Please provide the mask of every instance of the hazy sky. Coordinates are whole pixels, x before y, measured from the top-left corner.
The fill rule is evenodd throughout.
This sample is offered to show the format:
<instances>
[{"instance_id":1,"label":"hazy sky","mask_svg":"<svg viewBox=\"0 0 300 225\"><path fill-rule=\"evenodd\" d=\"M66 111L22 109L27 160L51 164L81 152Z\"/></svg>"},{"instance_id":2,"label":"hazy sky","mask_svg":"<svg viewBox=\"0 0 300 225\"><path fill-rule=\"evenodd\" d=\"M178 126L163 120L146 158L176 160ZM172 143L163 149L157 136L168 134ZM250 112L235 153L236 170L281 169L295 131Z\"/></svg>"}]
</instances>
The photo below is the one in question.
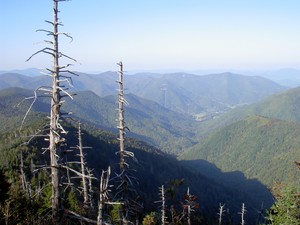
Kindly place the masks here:
<instances>
[{"instance_id":1,"label":"hazy sky","mask_svg":"<svg viewBox=\"0 0 300 225\"><path fill-rule=\"evenodd\" d=\"M74 39L71 44L67 38L62 38L60 44L61 50L79 61L72 69L82 71L97 71L116 70L116 63L122 60L127 71L143 70L147 71L172 69L185 71L207 69L270 69L286 67L300 68L300 0L295 0L74 0L60 3L60 17L64 25L60 31L70 33ZM40 32L35 32L36 29L52 29L44 20L52 20L52 0L0 0L1 33L0 38L1 43L0 70L20 69L32 67L43 68L51 65L49 56L38 55L25 64L25 61L31 54L45 46L44 39L51 38Z\"/></svg>"}]
</instances>

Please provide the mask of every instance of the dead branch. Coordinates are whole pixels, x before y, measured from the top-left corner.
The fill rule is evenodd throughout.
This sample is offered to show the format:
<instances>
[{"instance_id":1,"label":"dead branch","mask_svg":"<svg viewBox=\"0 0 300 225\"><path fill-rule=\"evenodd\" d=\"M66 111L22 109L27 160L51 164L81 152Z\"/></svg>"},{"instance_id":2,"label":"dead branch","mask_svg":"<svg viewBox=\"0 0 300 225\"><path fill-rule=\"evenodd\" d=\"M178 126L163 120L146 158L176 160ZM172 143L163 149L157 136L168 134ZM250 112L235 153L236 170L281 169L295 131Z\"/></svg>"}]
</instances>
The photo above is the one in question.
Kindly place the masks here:
<instances>
[{"instance_id":1,"label":"dead branch","mask_svg":"<svg viewBox=\"0 0 300 225\"><path fill-rule=\"evenodd\" d=\"M36 52L29 57L26 61L26 62L30 60L31 58L40 53L44 53L49 54L54 57L55 57L55 54L53 53L54 51L55 50L48 47L45 48ZM51 51L53 52L48 52L47 50Z\"/></svg>"}]
</instances>

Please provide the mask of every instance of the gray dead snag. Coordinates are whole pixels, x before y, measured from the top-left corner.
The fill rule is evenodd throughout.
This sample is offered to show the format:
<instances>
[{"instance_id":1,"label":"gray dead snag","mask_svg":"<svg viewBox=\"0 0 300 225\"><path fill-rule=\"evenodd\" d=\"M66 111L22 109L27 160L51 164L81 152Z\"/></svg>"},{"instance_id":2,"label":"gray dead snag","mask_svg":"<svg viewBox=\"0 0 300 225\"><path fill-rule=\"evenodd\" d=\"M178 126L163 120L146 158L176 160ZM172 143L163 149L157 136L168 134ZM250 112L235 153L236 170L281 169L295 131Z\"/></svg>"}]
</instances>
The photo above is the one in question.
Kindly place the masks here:
<instances>
[{"instance_id":1,"label":"gray dead snag","mask_svg":"<svg viewBox=\"0 0 300 225\"><path fill-rule=\"evenodd\" d=\"M103 225L104 221L103 216L103 209L106 202L108 200L109 188L108 184L110 176L110 168L109 166L107 171L102 170L102 174L100 180L100 190L99 199L98 212L97 221L97 225Z\"/></svg>"},{"instance_id":2,"label":"gray dead snag","mask_svg":"<svg viewBox=\"0 0 300 225\"><path fill-rule=\"evenodd\" d=\"M92 179L92 178L91 174L87 175L86 172L87 169L86 168L85 155L83 151L85 149L91 147L83 147L82 139L81 124L80 122L78 125L78 144L75 148L79 150L79 154L76 155L80 157L80 158L81 174L82 174L81 179L83 196L84 200L84 207L87 208L89 207L89 193L87 179Z\"/></svg>"},{"instance_id":3,"label":"gray dead snag","mask_svg":"<svg viewBox=\"0 0 300 225\"><path fill-rule=\"evenodd\" d=\"M109 223L105 222L103 217L104 205L107 204L116 204L112 202L109 202L109 195L110 189L109 191L110 186L109 185L110 175L111 171L109 166L107 170L107 171L102 170L102 174L100 180L100 191L99 198L98 213L97 220L92 220L88 218L82 216L72 211L68 210L65 209L65 212L70 216L80 221L82 221L86 222L90 224L105 225L110 225ZM88 171L92 172L89 170L88 170Z\"/></svg>"},{"instance_id":4,"label":"gray dead snag","mask_svg":"<svg viewBox=\"0 0 300 225\"><path fill-rule=\"evenodd\" d=\"M24 192L27 193L29 199L31 200L31 196L32 197L30 184L27 180L26 175L24 171L23 154L22 149L20 152L20 169L21 177L22 187Z\"/></svg>"},{"instance_id":5,"label":"gray dead snag","mask_svg":"<svg viewBox=\"0 0 300 225\"><path fill-rule=\"evenodd\" d=\"M50 55L53 60L53 65L52 69L46 69L49 73L45 75L52 77L52 86L48 87L41 87L37 89L45 92L46 96L51 96L50 110L49 135L49 147L50 157L51 179L52 196L51 197L52 219L54 224L59 224L62 216L63 210L61 192L61 176L60 171L62 167L61 160L61 145L65 140L62 136L67 133L61 124L62 115L61 111L61 107L63 103L63 98L67 96L72 97L72 95L68 93L68 89L62 84L65 82L72 83L72 79L69 77L62 74L63 73L73 73L66 69L71 65L69 64L62 66L59 63L59 59L62 57L72 60L76 62L76 60L64 54L59 51L59 41L58 36L63 35L72 38L66 33L60 33L58 30L58 26L63 25L59 22L58 15L58 3L66 0L53 0L53 21L45 21L53 26L53 31L41 29L36 31L46 32L45 33L53 38L51 41L45 41L46 43L51 45L51 47L46 47L31 55L27 60L28 61L34 56L40 53L44 53ZM37 98L36 91L35 93L33 104Z\"/></svg>"},{"instance_id":6,"label":"gray dead snag","mask_svg":"<svg viewBox=\"0 0 300 225\"><path fill-rule=\"evenodd\" d=\"M195 201L197 201L197 196L190 194L190 191L188 186L187 193L185 195L185 208L187 208L187 224L190 225L191 225L191 215L194 210L198 208L199 208L199 204ZM184 213L183 211L183 215L184 217Z\"/></svg>"},{"instance_id":7,"label":"gray dead snag","mask_svg":"<svg viewBox=\"0 0 300 225\"><path fill-rule=\"evenodd\" d=\"M191 197L189 190L189 187L187 190L187 195L186 193L188 200L186 200L187 202L187 219L188 225L191 225L191 213L192 207L190 203Z\"/></svg>"},{"instance_id":8,"label":"gray dead snag","mask_svg":"<svg viewBox=\"0 0 300 225\"><path fill-rule=\"evenodd\" d=\"M93 197L93 192L94 194L92 183L92 176L93 176L92 174L93 170L92 170L88 168L87 167L88 179L89 183L88 181L89 191L89 197L88 195L89 199L90 207L92 209L94 208Z\"/></svg>"},{"instance_id":9,"label":"gray dead snag","mask_svg":"<svg viewBox=\"0 0 300 225\"><path fill-rule=\"evenodd\" d=\"M102 173L100 179L100 186L99 201L98 208L97 225L107 225L108 223L104 221L104 209L105 205L121 205L124 203L110 201L109 199L110 191L111 193L110 187L111 189L112 185L109 185L111 170L109 166L108 169L106 171L102 170Z\"/></svg>"},{"instance_id":10,"label":"gray dead snag","mask_svg":"<svg viewBox=\"0 0 300 225\"><path fill-rule=\"evenodd\" d=\"M120 213L121 215L121 219L120 223L123 224L127 224L127 212L126 214L127 209L126 209L128 204L124 202L127 200L127 188L126 171L125 155L124 148L124 137L125 133L124 120L124 104L125 98L124 100L123 85L123 65L121 61L120 63L118 63L120 69L119 70L118 75L119 73L119 78L117 82L119 87L118 92L118 116L119 124L117 128L119 129L119 139L118 137L120 147L119 151L120 161L120 177L121 183L119 187L121 195L121 202L125 205L123 205Z\"/></svg>"},{"instance_id":11,"label":"gray dead snag","mask_svg":"<svg viewBox=\"0 0 300 225\"><path fill-rule=\"evenodd\" d=\"M61 97L61 93L59 85L59 78L60 73L59 62L58 34L58 1L54 0L54 4L53 33L53 52L52 50L54 64L52 74L52 95L51 102L50 125L49 149L50 153L51 174L52 186L52 198L51 196L52 204L52 218L54 223L57 224L60 222L60 211L63 209L61 200L60 175L59 165L58 161L60 160L60 146L62 141L61 136L62 130L59 126L60 117Z\"/></svg>"},{"instance_id":12,"label":"gray dead snag","mask_svg":"<svg viewBox=\"0 0 300 225\"><path fill-rule=\"evenodd\" d=\"M162 185L159 189L160 200L158 201L157 202L157 203L161 203L161 224L164 225L166 224L166 218L167 220L166 213L165 209L166 209L165 193L164 185Z\"/></svg>"},{"instance_id":13,"label":"gray dead snag","mask_svg":"<svg viewBox=\"0 0 300 225\"><path fill-rule=\"evenodd\" d=\"M241 225L245 225L245 216L247 211L244 202L242 205L242 210L239 214L241 215Z\"/></svg>"},{"instance_id":14,"label":"gray dead snag","mask_svg":"<svg viewBox=\"0 0 300 225\"><path fill-rule=\"evenodd\" d=\"M218 225L222 225L222 221L223 213L226 211L224 209L225 205L226 204L222 205L220 203L219 211L218 216L219 214Z\"/></svg>"},{"instance_id":15,"label":"gray dead snag","mask_svg":"<svg viewBox=\"0 0 300 225\"><path fill-rule=\"evenodd\" d=\"M119 124L117 128L119 129L119 139L118 137L120 147L118 152L120 157L120 173L118 176L120 180L120 184L117 188L117 194L120 194L122 206L121 208L120 217L121 219L120 224L129 224L129 213L130 209L129 198L128 191L129 193L129 185L132 185L132 179L136 179L128 173L129 164L125 160L129 157L134 158L134 153L125 150L124 145L125 130L128 129L125 125L124 114L124 104L128 104L124 97L123 86L123 66L122 62L118 63L119 69L118 73L120 78L117 80L118 86L118 118Z\"/></svg>"}]
</instances>

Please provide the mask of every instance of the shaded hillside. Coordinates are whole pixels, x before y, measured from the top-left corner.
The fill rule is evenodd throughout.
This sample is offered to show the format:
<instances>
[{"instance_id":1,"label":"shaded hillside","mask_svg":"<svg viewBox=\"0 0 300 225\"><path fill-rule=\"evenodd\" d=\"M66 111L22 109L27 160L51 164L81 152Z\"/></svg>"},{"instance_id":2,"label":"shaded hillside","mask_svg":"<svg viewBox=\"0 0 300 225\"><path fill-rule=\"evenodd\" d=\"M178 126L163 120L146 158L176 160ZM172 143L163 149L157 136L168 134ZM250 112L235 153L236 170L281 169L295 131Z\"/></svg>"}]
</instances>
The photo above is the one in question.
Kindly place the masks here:
<instances>
[{"instance_id":1,"label":"shaded hillside","mask_svg":"<svg viewBox=\"0 0 300 225\"><path fill-rule=\"evenodd\" d=\"M158 206L154 202L159 199L158 188L163 185L168 188L170 179L184 179L184 184L180 189L180 195L176 201L183 198L183 194L188 186L189 186L192 193L198 195L198 201L201 205L200 212L201 217L212 220L214 220L220 202L226 203L226 207L230 209L231 216L235 222L239 220L236 212L238 212L242 203L246 204L248 209L247 220L250 223L256 219L261 200L254 199L251 193L247 193L243 190L233 190L208 178L195 171L191 171L179 163L175 158L171 157L157 149L137 140L126 138L126 150L133 151L137 160L130 162L130 168L135 171L134 174L138 178L138 182L135 186L141 196L140 201L143 202L145 212L154 211L158 211ZM29 153L34 154L27 156L24 160L26 171L29 172L32 164L31 159L34 159L34 165L47 164L48 154L42 154L41 148L48 146L42 138L34 138L26 147L21 145L24 141L28 140L28 135L35 132L44 123L36 117L31 122L35 121L32 126L24 127L22 131L12 130L12 132L0 132L0 169L3 169L11 179L17 179L18 175L19 162L20 151L23 150L25 155ZM115 154L118 149L118 143L115 135L106 131L83 125L83 145L88 146L93 148L86 150L87 165L94 170L95 175L99 177L102 169L106 169L108 165L112 166L113 174L118 171L118 155ZM77 144L76 129L70 124L65 124L65 128L69 131L66 138L68 145L63 148L67 149ZM70 153L66 156L71 161L77 157ZM268 190L262 185L257 182L257 188ZM271 201L271 196L265 196L265 200ZM240 180L247 180L242 175ZM97 183L94 187L98 187Z\"/></svg>"},{"instance_id":2,"label":"shaded hillside","mask_svg":"<svg viewBox=\"0 0 300 225\"><path fill-rule=\"evenodd\" d=\"M203 112L209 115L225 111L238 105L252 103L257 101L265 97L284 90L285 88L271 81L261 77L246 76L229 73L216 74L201 76L183 73L176 73L172 74L145 74L127 75L124 79L126 92L154 101L174 111L195 114ZM73 77L74 86L77 91L90 90L102 97L115 94L117 76L117 72L107 72L100 74L91 74L79 73L79 77ZM15 86L29 89L36 88L47 83L47 77L28 77L15 74L0 74L0 80L3 84L0 88L14 87Z\"/></svg>"},{"instance_id":3,"label":"shaded hillside","mask_svg":"<svg viewBox=\"0 0 300 225\"><path fill-rule=\"evenodd\" d=\"M265 117L257 116L250 116L245 119L227 126L211 135L200 144L195 145L181 156L181 159L188 159L192 160L199 159L203 159L213 163L223 171L226 172L238 170L243 172L247 178L255 178L270 187L276 181L287 182L299 185L298 177L299 173L295 166L294 162L300 158L300 141L299 137L300 133L300 127L299 123L270 119Z\"/></svg>"}]
</instances>

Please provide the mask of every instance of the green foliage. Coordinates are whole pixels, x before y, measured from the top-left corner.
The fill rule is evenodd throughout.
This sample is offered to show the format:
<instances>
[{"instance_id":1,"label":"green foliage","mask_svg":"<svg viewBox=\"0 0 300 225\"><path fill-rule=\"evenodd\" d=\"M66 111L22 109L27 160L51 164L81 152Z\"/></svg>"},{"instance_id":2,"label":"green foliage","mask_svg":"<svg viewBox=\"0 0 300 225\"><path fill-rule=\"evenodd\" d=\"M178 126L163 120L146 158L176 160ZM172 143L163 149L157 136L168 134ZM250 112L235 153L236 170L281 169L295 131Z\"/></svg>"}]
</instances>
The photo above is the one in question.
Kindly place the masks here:
<instances>
[{"instance_id":1,"label":"green foliage","mask_svg":"<svg viewBox=\"0 0 300 225\"><path fill-rule=\"evenodd\" d=\"M109 213L110 216L113 224L118 224L121 219L120 211L122 208L121 204L114 204L112 207L112 208Z\"/></svg>"},{"instance_id":2,"label":"green foliage","mask_svg":"<svg viewBox=\"0 0 300 225\"><path fill-rule=\"evenodd\" d=\"M77 198L76 192L72 189L72 190L66 193L67 197L66 196L67 202L65 203L67 208L73 211L78 212L78 211L80 208L79 206L80 204Z\"/></svg>"},{"instance_id":3,"label":"green foliage","mask_svg":"<svg viewBox=\"0 0 300 225\"><path fill-rule=\"evenodd\" d=\"M37 202L39 206L38 213L40 215L42 215L46 213L51 207L51 196L52 194L51 187L52 186L48 185L44 187L41 193L37 196L35 201Z\"/></svg>"},{"instance_id":4,"label":"green foliage","mask_svg":"<svg viewBox=\"0 0 300 225\"><path fill-rule=\"evenodd\" d=\"M159 215L155 212L152 212L148 214L143 218L142 225L158 225L159 223L158 224L159 219Z\"/></svg>"},{"instance_id":5,"label":"green foliage","mask_svg":"<svg viewBox=\"0 0 300 225\"><path fill-rule=\"evenodd\" d=\"M292 187L288 186L286 187L280 187L276 191L275 195L276 197L276 201L272 207L268 210L267 219L269 225L283 225L300 224L300 196L296 189Z\"/></svg>"}]
</instances>

